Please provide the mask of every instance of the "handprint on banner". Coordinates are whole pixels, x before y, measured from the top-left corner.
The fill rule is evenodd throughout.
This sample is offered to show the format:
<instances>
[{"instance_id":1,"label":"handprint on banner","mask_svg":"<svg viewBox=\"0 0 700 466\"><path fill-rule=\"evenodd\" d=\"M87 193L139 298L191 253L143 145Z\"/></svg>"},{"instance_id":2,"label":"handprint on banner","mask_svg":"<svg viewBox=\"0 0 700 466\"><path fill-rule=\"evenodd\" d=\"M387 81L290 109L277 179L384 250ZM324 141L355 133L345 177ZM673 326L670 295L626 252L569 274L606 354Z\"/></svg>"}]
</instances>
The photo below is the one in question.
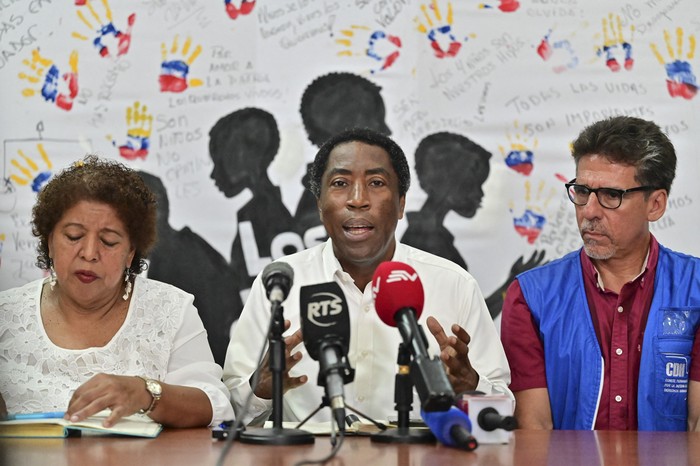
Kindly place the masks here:
<instances>
[{"instance_id":1,"label":"handprint on banner","mask_svg":"<svg viewBox=\"0 0 700 466\"><path fill-rule=\"evenodd\" d=\"M127 27L126 31L122 31L116 28L113 21L113 17L111 9L107 0L101 0L104 10L104 18L100 17L93 6L91 1L87 0L85 4L94 23L84 14L82 8L76 11L77 16L89 30L95 34L92 42L99 52L100 56L105 57L111 56L110 48L113 53L116 48L116 55L120 56L128 53L132 37L132 30L135 20L135 14L133 13L127 17ZM72 36L80 40L89 41L88 37L78 32L73 32Z\"/></svg>"},{"instance_id":2,"label":"handprint on banner","mask_svg":"<svg viewBox=\"0 0 700 466\"><path fill-rule=\"evenodd\" d=\"M491 4L487 4L483 3L479 5L479 8L484 9L498 8L500 10L505 13L510 12L514 12L520 7L520 3L516 0L499 0L499 4L496 8Z\"/></svg>"},{"instance_id":3,"label":"handprint on banner","mask_svg":"<svg viewBox=\"0 0 700 466\"><path fill-rule=\"evenodd\" d=\"M6 236L4 233L0 233L0 267L2 263L2 254L5 238L6 240Z\"/></svg>"},{"instance_id":4,"label":"handprint on banner","mask_svg":"<svg viewBox=\"0 0 700 466\"><path fill-rule=\"evenodd\" d=\"M366 56L380 63L380 67L376 69L370 69L371 73L382 71L387 69L396 61L400 54L399 50L402 46L401 39L397 36L391 35L379 30L370 33L371 29L365 26L353 25L349 28L343 29L339 33L344 37L335 41L340 46L344 48L336 54L339 56Z\"/></svg>"},{"instance_id":5,"label":"handprint on banner","mask_svg":"<svg viewBox=\"0 0 700 466\"><path fill-rule=\"evenodd\" d=\"M161 43L162 58L161 71L159 78L160 88L161 92L182 92L190 87L198 87L204 83L201 79L192 78L188 80L190 67L202 51L201 45L197 45L189 56L192 41L189 36L185 41L182 48L181 53L182 59L178 59L168 60L168 50L165 43ZM169 52L171 54L176 54L178 51L178 45L179 39L176 34Z\"/></svg>"},{"instance_id":6,"label":"handprint on banner","mask_svg":"<svg viewBox=\"0 0 700 466\"><path fill-rule=\"evenodd\" d=\"M578 64L579 60L574 51L569 40L565 39L563 40L551 41L552 29L550 29L546 35L545 35L537 48L537 54L545 61L549 61L558 50L564 51L567 55L564 59L560 56L556 64L552 66L552 70L556 73L561 73L569 69L575 68Z\"/></svg>"},{"instance_id":7,"label":"handprint on banner","mask_svg":"<svg viewBox=\"0 0 700 466\"><path fill-rule=\"evenodd\" d=\"M512 136L509 130L506 134L510 144L508 150L499 144L499 148L504 158L506 165L511 169L526 176L530 174L534 167L533 163L534 155L533 151L528 147L529 139L521 135L518 120L514 121L515 134ZM536 137L531 147L534 149L538 147L538 141Z\"/></svg>"},{"instance_id":8,"label":"handprint on banner","mask_svg":"<svg viewBox=\"0 0 700 466\"><path fill-rule=\"evenodd\" d=\"M460 49L462 44L452 32L453 14L452 4L449 0L447 3L447 13L444 20L437 0L433 0L429 6L421 5L425 23L421 21L418 17L414 18L418 31L426 34L435 53L438 58L452 57L456 56Z\"/></svg>"},{"instance_id":9,"label":"handprint on banner","mask_svg":"<svg viewBox=\"0 0 700 466\"><path fill-rule=\"evenodd\" d=\"M71 110L74 100L78 93L78 52L73 50L69 58L69 65L70 71L62 74L53 61L41 55L38 48L32 51L31 60L25 59L21 62L28 70L28 74L24 72L19 73L19 78L35 85L41 85L41 89L27 87L22 90L22 96L31 97L40 93L46 102L55 103L57 107L67 111Z\"/></svg>"},{"instance_id":10,"label":"handprint on banner","mask_svg":"<svg viewBox=\"0 0 700 466\"><path fill-rule=\"evenodd\" d=\"M679 26L676 30L676 43L677 51L674 51L671 35L667 30L664 30L664 38L669 57L668 63L663 57L654 43L650 44L651 48L659 63L665 66L667 77L667 86L669 94L673 97L681 97L689 100L693 98L697 93L698 88L696 78L692 70L691 64L687 61L682 60L683 56L683 48L684 30ZM693 60L696 47L696 36L692 34L688 36L689 50L685 57L689 60Z\"/></svg>"},{"instance_id":11,"label":"handprint on banner","mask_svg":"<svg viewBox=\"0 0 700 466\"><path fill-rule=\"evenodd\" d=\"M596 52L598 56L605 56L606 61L606 65L611 71L616 72L620 70L620 65L618 59L621 50L624 55L624 68L627 70L632 70L634 63L632 56L632 45L624 39L622 20L620 16L610 13L607 18L602 18L603 42L603 46L598 48ZM634 32L634 27L630 25L630 30Z\"/></svg>"},{"instance_id":12,"label":"handprint on banner","mask_svg":"<svg viewBox=\"0 0 700 466\"><path fill-rule=\"evenodd\" d=\"M10 180L20 186L26 186L31 184L31 188L34 193L39 192L42 187L48 182L52 175L52 171L53 165L42 143L37 143L37 150L45 166L44 170L31 158L24 154L22 150L16 151L23 161L21 161L14 157L11 161L12 166L21 174L14 173L10 175Z\"/></svg>"},{"instance_id":13,"label":"handprint on banner","mask_svg":"<svg viewBox=\"0 0 700 466\"><path fill-rule=\"evenodd\" d=\"M556 195L556 190L552 187L546 197L544 193L546 186L544 181L538 182L537 191L533 205L532 192L531 194L532 186L530 180L526 180L524 185L526 206L524 213L520 216L514 216L514 210L515 208L512 202L510 210L513 217L513 223L515 231L521 236L527 239L528 244L534 244L541 233L547 221L546 216L542 213L546 208L548 203Z\"/></svg>"},{"instance_id":14,"label":"handprint on banner","mask_svg":"<svg viewBox=\"0 0 700 466\"><path fill-rule=\"evenodd\" d=\"M127 136L126 141L123 145L118 146L120 155L127 160L133 160L140 159L145 160L148 154L152 129L153 116L148 111L147 106L141 106L140 102L136 101L132 106L126 109ZM112 139L112 143L116 148L117 142Z\"/></svg>"},{"instance_id":15,"label":"handprint on banner","mask_svg":"<svg viewBox=\"0 0 700 466\"><path fill-rule=\"evenodd\" d=\"M240 14L242 17L251 13L255 5L255 0L241 0L240 7L236 7L232 0L225 0L225 6L227 13L231 19L236 20Z\"/></svg>"}]
</instances>

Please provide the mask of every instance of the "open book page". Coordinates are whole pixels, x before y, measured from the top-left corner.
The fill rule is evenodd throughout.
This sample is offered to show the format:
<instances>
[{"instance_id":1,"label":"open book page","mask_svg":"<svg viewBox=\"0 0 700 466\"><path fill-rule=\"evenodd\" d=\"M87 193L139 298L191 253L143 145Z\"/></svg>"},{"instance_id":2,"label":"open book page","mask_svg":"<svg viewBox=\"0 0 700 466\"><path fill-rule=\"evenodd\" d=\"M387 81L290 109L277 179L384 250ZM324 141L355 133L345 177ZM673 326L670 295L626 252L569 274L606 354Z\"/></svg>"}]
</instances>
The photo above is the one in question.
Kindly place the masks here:
<instances>
[{"instance_id":1,"label":"open book page","mask_svg":"<svg viewBox=\"0 0 700 466\"><path fill-rule=\"evenodd\" d=\"M103 411L83 421L74 423L61 418L12 420L0 422L0 437L65 437L73 435L79 432L108 435L112 434L119 435L154 438L160 433L163 427L146 416L136 414L120 419L114 426L107 428L102 425L109 412Z\"/></svg>"},{"instance_id":2,"label":"open book page","mask_svg":"<svg viewBox=\"0 0 700 466\"><path fill-rule=\"evenodd\" d=\"M83 421L76 423L69 423L68 428L77 428L84 431L87 430L97 431L112 434L154 438L163 430L161 425L153 421L145 415L140 415L136 414L122 418L113 426L107 429L102 425L109 413L102 412Z\"/></svg>"}]
</instances>

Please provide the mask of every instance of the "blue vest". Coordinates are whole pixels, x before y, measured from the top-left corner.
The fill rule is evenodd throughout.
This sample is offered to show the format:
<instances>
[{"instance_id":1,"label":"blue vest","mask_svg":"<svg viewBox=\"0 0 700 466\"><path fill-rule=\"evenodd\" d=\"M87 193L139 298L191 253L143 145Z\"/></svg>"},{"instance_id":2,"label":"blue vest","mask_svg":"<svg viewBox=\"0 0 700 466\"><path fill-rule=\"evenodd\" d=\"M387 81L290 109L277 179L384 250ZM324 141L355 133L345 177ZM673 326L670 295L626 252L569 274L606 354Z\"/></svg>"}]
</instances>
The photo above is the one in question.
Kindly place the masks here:
<instances>
[{"instance_id":1,"label":"blue vest","mask_svg":"<svg viewBox=\"0 0 700 466\"><path fill-rule=\"evenodd\" d=\"M543 266L523 273L517 277L525 299L530 309L544 347L546 375L554 428L588 430L594 428L603 382L603 361L586 296L579 250ZM638 390L638 430L671 430L682 431L687 429L687 394L691 352L700 317L700 259L672 251L660 245L654 285L654 292L643 339Z\"/></svg>"}]
</instances>

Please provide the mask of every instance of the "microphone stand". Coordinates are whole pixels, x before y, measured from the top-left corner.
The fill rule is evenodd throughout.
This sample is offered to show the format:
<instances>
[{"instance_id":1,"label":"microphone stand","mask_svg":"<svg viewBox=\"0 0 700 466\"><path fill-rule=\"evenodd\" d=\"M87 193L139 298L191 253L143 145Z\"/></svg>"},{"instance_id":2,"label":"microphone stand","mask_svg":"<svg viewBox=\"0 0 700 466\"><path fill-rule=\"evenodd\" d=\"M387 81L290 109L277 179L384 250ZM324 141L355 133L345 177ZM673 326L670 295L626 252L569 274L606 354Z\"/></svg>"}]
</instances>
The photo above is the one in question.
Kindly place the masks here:
<instances>
[{"instance_id":1,"label":"microphone stand","mask_svg":"<svg viewBox=\"0 0 700 466\"><path fill-rule=\"evenodd\" d=\"M280 302L274 301L271 306L272 318L269 339L269 366L272 373L272 387L273 391L272 406L273 428L249 428L239 434L239 441L243 443L275 445L294 445L314 443L314 436L310 432L298 429L282 428L283 406L283 376L286 368L285 357L285 343L282 336L284 329L283 307Z\"/></svg>"},{"instance_id":2,"label":"microphone stand","mask_svg":"<svg viewBox=\"0 0 700 466\"><path fill-rule=\"evenodd\" d=\"M398 417L398 424L397 429L390 429L377 433L371 435L371 440L375 442L384 443L407 443L411 444L422 443L436 443L436 438L428 428L422 429L410 429L410 412L412 411L413 391L413 385L410 373L411 352L405 343L400 343L399 345L397 361L398 369L395 379L395 406Z\"/></svg>"},{"instance_id":3,"label":"microphone stand","mask_svg":"<svg viewBox=\"0 0 700 466\"><path fill-rule=\"evenodd\" d=\"M379 429L383 431L387 429L386 425L380 422L375 420L366 414L347 404L346 403L345 407L356 414L365 419L369 421L373 424ZM311 413L295 427L300 428L320 410L325 407L330 406L330 402L326 396L323 396L322 401L318 407L314 409ZM339 429L343 428L339 425Z\"/></svg>"}]
</instances>

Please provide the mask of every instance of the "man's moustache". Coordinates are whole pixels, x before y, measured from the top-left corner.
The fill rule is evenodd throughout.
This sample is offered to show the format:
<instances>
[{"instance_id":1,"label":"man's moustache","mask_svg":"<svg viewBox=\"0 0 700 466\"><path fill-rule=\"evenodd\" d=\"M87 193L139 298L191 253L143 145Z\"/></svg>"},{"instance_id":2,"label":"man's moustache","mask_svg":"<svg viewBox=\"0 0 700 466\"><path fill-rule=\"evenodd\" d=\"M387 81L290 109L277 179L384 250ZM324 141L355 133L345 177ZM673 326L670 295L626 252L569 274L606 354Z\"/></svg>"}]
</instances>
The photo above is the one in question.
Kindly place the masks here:
<instances>
[{"instance_id":1,"label":"man's moustache","mask_svg":"<svg viewBox=\"0 0 700 466\"><path fill-rule=\"evenodd\" d=\"M600 228L599 222L592 222L584 221L581 225L580 230L581 234L587 233L591 233L604 234L606 233L604 229Z\"/></svg>"}]
</instances>

